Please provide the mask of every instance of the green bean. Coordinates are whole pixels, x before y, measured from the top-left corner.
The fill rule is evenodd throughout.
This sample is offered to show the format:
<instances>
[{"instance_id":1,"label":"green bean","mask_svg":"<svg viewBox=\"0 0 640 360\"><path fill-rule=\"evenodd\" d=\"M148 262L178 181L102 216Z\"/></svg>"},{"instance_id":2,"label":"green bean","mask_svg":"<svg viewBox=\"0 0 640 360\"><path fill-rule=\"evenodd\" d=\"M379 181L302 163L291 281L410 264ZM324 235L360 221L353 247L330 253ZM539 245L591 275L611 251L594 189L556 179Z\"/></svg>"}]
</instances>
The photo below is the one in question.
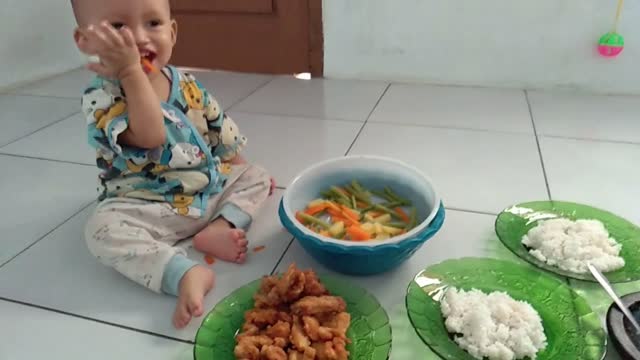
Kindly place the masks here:
<instances>
[{"instance_id":1,"label":"green bean","mask_svg":"<svg viewBox=\"0 0 640 360\"><path fill-rule=\"evenodd\" d=\"M360 199L367 203L367 204L371 203L370 193L355 180L353 180L352 183L352 187L359 193L360 193L363 199Z\"/></svg>"},{"instance_id":2,"label":"green bean","mask_svg":"<svg viewBox=\"0 0 640 360\"><path fill-rule=\"evenodd\" d=\"M352 207L353 209L357 209L357 203L356 198L353 194L351 195Z\"/></svg>"},{"instance_id":3,"label":"green bean","mask_svg":"<svg viewBox=\"0 0 640 360\"><path fill-rule=\"evenodd\" d=\"M384 191L389 197L398 202L402 203L402 205L407 205L407 206L411 205L411 201L407 199L401 197L394 192L390 187L386 186L384 189Z\"/></svg>"},{"instance_id":4,"label":"green bean","mask_svg":"<svg viewBox=\"0 0 640 360\"><path fill-rule=\"evenodd\" d=\"M368 197L351 186L347 185L345 188L351 195L356 197L359 200L363 202L368 205L371 204L371 200Z\"/></svg>"},{"instance_id":5,"label":"green bean","mask_svg":"<svg viewBox=\"0 0 640 360\"><path fill-rule=\"evenodd\" d=\"M327 230L331 227L331 225L324 221L320 219L300 211L299 215L301 219L309 223L316 225L318 225Z\"/></svg>"},{"instance_id":6,"label":"green bean","mask_svg":"<svg viewBox=\"0 0 640 360\"><path fill-rule=\"evenodd\" d=\"M374 208L389 214L394 218L402 220L402 218L399 214L385 206L379 204L375 204L374 207Z\"/></svg>"},{"instance_id":7,"label":"green bean","mask_svg":"<svg viewBox=\"0 0 640 360\"><path fill-rule=\"evenodd\" d=\"M334 186L332 186L330 190L334 195L341 199L346 200L344 201L350 202L350 200L338 187Z\"/></svg>"},{"instance_id":8,"label":"green bean","mask_svg":"<svg viewBox=\"0 0 640 360\"><path fill-rule=\"evenodd\" d=\"M395 201L395 199L391 198L384 192L383 191L371 190L372 193L377 196L388 201L389 202Z\"/></svg>"}]
</instances>

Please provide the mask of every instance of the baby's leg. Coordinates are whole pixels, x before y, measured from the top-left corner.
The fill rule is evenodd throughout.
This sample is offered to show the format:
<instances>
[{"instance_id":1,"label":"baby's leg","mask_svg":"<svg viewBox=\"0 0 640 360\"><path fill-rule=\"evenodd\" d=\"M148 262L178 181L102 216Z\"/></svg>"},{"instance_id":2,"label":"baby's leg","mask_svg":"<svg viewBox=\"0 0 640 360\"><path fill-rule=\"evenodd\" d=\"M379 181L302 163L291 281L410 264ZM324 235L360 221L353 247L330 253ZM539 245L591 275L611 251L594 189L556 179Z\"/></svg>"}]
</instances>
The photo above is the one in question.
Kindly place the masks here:
<instances>
[{"instance_id":1,"label":"baby's leg","mask_svg":"<svg viewBox=\"0 0 640 360\"><path fill-rule=\"evenodd\" d=\"M185 250L171 245L182 238L190 236L204 225L198 227L197 220L185 218L173 213L168 205L129 199L114 199L102 203L92 216L87 224L85 235L90 252L106 265L112 267L123 275L155 292L161 292L178 296L178 301L173 321L175 326L179 328L186 326L193 316L200 316L203 312L203 298L214 285L214 273L209 269L186 257Z\"/></svg>"},{"instance_id":2,"label":"baby's leg","mask_svg":"<svg viewBox=\"0 0 640 360\"><path fill-rule=\"evenodd\" d=\"M212 223L197 234L194 238L193 244L196 249L226 261L242 263L246 260L247 246L248 242L245 237L254 216L269 196L271 182L268 173L262 168L252 165L234 166L234 170L229 178L226 188L220 196L210 199L219 203L219 211L214 215Z\"/></svg>"}]
</instances>

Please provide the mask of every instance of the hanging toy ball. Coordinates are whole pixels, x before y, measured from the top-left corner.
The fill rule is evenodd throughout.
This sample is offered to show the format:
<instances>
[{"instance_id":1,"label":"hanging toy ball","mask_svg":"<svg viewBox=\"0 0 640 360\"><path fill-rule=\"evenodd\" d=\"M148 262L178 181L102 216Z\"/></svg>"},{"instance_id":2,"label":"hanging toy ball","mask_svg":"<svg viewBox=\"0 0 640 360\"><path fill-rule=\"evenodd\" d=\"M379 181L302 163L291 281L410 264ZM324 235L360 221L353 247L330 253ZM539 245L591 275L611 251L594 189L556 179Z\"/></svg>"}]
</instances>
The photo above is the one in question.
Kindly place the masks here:
<instances>
[{"instance_id":1,"label":"hanging toy ball","mask_svg":"<svg viewBox=\"0 0 640 360\"><path fill-rule=\"evenodd\" d=\"M610 32L605 34L600 38L598 46L598 50L601 55L605 57L614 57L620 54L624 47L624 38L619 34L614 32Z\"/></svg>"},{"instance_id":2,"label":"hanging toy ball","mask_svg":"<svg viewBox=\"0 0 640 360\"><path fill-rule=\"evenodd\" d=\"M599 40L598 46L598 50L601 55L605 57L614 57L620 54L624 47L624 39L617 31L624 2L624 0L618 0L614 25L613 30L603 35Z\"/></svg>"}]
</instances>

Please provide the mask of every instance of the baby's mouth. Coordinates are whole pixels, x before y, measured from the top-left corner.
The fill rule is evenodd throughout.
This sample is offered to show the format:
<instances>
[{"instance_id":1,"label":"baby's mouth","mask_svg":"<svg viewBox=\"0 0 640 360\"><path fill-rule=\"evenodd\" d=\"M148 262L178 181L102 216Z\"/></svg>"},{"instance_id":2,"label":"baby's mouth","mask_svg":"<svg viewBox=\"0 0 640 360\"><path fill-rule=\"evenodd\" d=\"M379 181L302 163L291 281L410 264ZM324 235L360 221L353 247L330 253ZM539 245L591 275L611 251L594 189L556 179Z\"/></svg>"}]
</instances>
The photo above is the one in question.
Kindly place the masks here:
<instances>
[{"instance_id":1,"label":"baby's mouth","mask_svg":"<svg viewBox=\"0 0 640 360\"><path fill-rule=\"evenodd\" d=\"M155 71L155 67L153 66L153 62L157 56L156 53L149 51L144 50L140 52L142 66L146 73L151 73Z\"/></svg>"},{"instance_id":2,"label":"baby's mouth","mask_svg":"<svg viewBox=\"0 0 640 360\"><path fill-rule=\"evenodd\" d=\"M157 56L155 52L143 50L140 54L142 58L148 60L146 61L153 62Z\"/></svg>"}]
</instances>

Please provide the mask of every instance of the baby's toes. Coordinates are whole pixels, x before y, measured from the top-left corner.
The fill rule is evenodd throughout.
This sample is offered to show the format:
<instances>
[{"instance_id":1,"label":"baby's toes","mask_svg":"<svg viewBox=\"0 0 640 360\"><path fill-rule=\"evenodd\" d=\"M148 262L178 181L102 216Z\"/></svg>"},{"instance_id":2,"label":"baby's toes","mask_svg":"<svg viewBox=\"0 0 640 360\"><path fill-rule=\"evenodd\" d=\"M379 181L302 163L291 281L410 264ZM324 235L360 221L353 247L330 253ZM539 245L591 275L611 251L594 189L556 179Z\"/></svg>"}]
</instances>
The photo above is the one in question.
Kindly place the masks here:
<instances>
[{"instance_id":1,"label":"baby's toes","mask_svg":"<svg viewBox=\"0 0 640 360\"><path fill-rule=\"evenodd\" d=\"M188 309L190 313L193 317L198 317L202 315L203 313L202 299L199 300L193 299L189 302Z\"/></svg>"},{"instance_id":2,"label":"baby's toes","mask_svg":"<svg viewBox=\"0 0 640 360\"><path fill-rule=\"evenodd\" d=\"M180 329L186 326L190 320L191 318L187 305L183 302L179 302L178 304L175 312L173 321L176 328Z\"/></svg>"},{"instance_id":3,"label":"baby's toes","mask_svg":"<svg viewBox=\"0 0 640 360\"><path fill-rule=\"evenodd\" d=\"M236 261L238 264L242 264L246 262L246 258L247 256L246 252L243 252L239 254L236 260Z\"/></svg>"},{"instance_id":4,"label":"baby's toes","mask_svg":"<svg viewBox=\"0 0 640 360\"><path fill-rule=\"evenodd\" d=\"M248 245L248 241L247 239L243 237L236 240L236 245L240 248L246 248Z\"/></svg>"}]
</instances>

